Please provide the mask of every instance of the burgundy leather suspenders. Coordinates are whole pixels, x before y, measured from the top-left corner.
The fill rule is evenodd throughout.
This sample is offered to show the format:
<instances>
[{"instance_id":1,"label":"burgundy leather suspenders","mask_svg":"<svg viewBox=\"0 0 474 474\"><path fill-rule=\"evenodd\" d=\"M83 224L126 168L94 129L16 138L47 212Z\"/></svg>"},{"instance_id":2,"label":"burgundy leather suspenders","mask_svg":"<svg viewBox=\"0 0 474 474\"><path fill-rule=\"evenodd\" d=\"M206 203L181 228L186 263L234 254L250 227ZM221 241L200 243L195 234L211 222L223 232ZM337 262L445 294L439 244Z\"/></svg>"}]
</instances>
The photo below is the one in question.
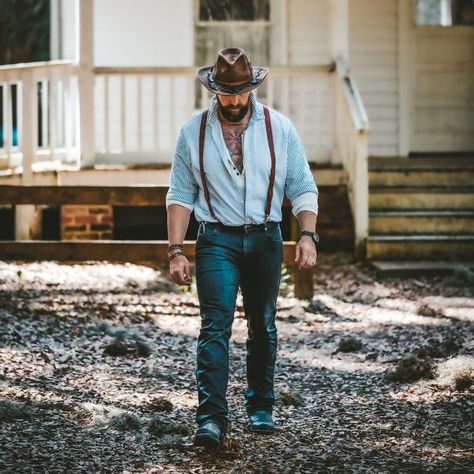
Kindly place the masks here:
<instances>
[{"instance_id":1,"label":"burgundy leather suspenders","mask_svg":"<svg viewBox=\"0 0 474 474\"><path fill-rule=\"evenodd\" d=\"M200 170L201 178L204 190L204 194L207 202L210 213L215 219L219 221L216 216L210 202L209 191L207 185L204 168L204 162L203 157L205 136L205 132L208 110L206 110L202 115L200 128L199 147L199 152Z\"/></svg>"},{"instance_id":2,"label":"burgundy leather suspenders","mask_svg":"<svg viewBox=\"0 0 474 474\"><path fill-rule=\"evenodd\" d=\"M271 155L272 164L271 167L270 178L269 185L267 193L267 199L265 211L264 223L266 223L268 217L270 213L275 177L276 158L275 157L273 137L270 115L269 109L265 106L263 106L265 117L265 121L267 134L267 138Z\"/></svg>"},{"instance_id":3,"label":"burgundy leather suspenders","mask_svg":"<svg viewBox=\"0 0 474 474\"><path fill-rule=\"evenodd\" d=\"M268 217L270 214L272 197L275 178L275 173L276 161L274 147L273 136L269 109L265 106L263 106L265 118L267 137L269 147L271 156L271 169L265 209L264 223L266 224ZM200 127L199 148L199 152L200 172L205 196L210 213L218 222L219 220L215 214L210 201L209 191L207 185L204 168L204 160L203 158L204 150L205 132L208 110L205 110L202 115Z\"/></svg>"}]
</instances>

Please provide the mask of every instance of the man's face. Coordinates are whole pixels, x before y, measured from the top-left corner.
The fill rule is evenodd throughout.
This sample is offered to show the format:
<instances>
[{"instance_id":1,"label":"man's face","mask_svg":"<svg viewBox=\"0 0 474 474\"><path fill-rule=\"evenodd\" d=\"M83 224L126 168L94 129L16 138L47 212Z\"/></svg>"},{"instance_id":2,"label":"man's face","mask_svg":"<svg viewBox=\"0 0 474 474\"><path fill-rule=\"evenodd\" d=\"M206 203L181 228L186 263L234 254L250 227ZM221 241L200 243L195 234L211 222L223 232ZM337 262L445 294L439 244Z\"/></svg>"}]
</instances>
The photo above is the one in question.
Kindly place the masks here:
<instances>
[{"instance_id":1,"label":"man's face","mask_svg":"<svg viewBox=\"0 0 474 474\"><path fill-rule=\"evenodd\" d=\"M217 95L218 102L220 111L223 117L227 120L233 122L240 122L244 118L247 113L249 109L249 101L250 91L242 94L236 95Z\"/></svg>"}]
</instances>

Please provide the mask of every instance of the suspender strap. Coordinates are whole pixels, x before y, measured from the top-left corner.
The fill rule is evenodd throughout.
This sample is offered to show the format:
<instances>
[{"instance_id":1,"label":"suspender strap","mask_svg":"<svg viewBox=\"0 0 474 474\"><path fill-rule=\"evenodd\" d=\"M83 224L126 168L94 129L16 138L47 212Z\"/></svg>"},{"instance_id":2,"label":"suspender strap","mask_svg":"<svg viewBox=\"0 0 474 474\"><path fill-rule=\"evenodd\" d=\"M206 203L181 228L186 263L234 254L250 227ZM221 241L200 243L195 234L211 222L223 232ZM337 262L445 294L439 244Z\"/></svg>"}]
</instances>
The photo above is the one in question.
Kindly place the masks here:
<instances>
[{"instance_id":1,"label":"suspender strap","mask_svg":"<svg viewBox=\"0 0 474 474\"><path fill-rule=\"evenodd\" d=\"M271 165L270 180L268 189L267 194L267 200L266 204L264 221L266 224L267 219L270 214L272 197L273 197L273 190L275 178L275 173L276 161L274 147L272 128L270 117L270 113L267 106L263 106L265 117L266 130L267 134L267 138L271 155L272 164Z\"/></svg>"},{"instance_id":2,"label":"suspender strap","mask_svg":"<svg viewBox=\"0 0 474 474\"><path fill-rule=\"evenodd\" d=\"M264 223L265 225L270 214L275 178L275 174L276 160L274 148L273 136L269 110L267 106L263 106L265 117L266 130L267 134L267 138L271 156L271 169L265 209ZM199 142L199 152L200 172L205 196L211 216L219 221L215 214L210 201L209 191L207 185L204 168L204 150L205 132L208 110L203 112L201 119Z\"/></svg>"},{"instance_id":3,"label":"suspender strap","mask_svg":"<svg viewBox=\"0 0 474 474\"><path fill-rule=\"evenodd\" d=\"M205 132L208 110L206 110L202 115L200 127L199 148L200 173L204 191L204 193L208 206L211 216L217 220L218 220L211 205L210 200L209 191L207 185L204 168L204 161L203 156L204 150Z\"/></svg>"}]
</instances>

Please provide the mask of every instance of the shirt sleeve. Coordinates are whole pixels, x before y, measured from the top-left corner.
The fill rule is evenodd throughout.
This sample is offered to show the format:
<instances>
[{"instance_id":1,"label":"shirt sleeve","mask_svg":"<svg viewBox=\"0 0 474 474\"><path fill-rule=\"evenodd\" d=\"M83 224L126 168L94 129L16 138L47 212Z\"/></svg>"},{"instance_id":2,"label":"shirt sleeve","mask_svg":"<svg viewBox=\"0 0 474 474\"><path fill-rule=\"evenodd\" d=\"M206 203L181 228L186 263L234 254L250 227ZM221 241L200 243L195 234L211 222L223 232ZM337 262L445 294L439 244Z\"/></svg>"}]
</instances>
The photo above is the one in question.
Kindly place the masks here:
<instances>
[{"instance_id":1,"label":"shirt sleeve","mask_svg":"<svg viewBox=\"0 0 474 474\"><path fill-rule=\"evenodd\" d=\"M293 124L291 124L288 136L287 147L288 164L287 165L287 174L285 184L285 194L292 204L292 213L296 216L301 210L308 210L318 214L318 202L319 192L309 165L302 143Z\"/></svg>"},{"instance_id":2,"label":"shirt sleeve","mask_svg":"<svg viewBox=\"0 0 474 474\"><path fill-rule=\"evenodd\" d=\"M179 204L193 211L199 188L198 184L192 172L190 152L189 148L184 136L183 130L181 130L178 139L174 156L173 156L169 188L166 197L166 208L172 204Z\"/></svg>"}]
</instances>

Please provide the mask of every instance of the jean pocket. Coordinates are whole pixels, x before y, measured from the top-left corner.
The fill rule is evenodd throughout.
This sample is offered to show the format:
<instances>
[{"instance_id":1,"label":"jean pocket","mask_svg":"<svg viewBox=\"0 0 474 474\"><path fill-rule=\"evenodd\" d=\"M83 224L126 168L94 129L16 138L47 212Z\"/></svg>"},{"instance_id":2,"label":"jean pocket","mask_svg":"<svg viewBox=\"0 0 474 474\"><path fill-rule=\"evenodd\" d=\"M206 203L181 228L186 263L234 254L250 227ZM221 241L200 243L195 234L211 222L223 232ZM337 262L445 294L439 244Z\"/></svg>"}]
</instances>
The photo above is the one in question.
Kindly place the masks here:
<instances>
[{"instance_id":1,"label":"jean pocket","mask_svg":"<svg viewBox=\"0 0 474 474\"><path fill-rule=\"evenodd\" d=\"M208 237L215 234L219 230L217 226L208 225L202 222L199 224L197 236L196 240L197 240L203 237Z\"/></svg>"},{"instance_id":2,"label":"jean pocket","mask_svg":"<svg viewBox=\"0 0 474 474\"><path fill-rule=\"evenodd\" d=\"M266 231L267 236L270 240L275 241L281 242L283 240L280 226L275 226L273 227L268 227Z\"/></svg>"}]
</instances>

